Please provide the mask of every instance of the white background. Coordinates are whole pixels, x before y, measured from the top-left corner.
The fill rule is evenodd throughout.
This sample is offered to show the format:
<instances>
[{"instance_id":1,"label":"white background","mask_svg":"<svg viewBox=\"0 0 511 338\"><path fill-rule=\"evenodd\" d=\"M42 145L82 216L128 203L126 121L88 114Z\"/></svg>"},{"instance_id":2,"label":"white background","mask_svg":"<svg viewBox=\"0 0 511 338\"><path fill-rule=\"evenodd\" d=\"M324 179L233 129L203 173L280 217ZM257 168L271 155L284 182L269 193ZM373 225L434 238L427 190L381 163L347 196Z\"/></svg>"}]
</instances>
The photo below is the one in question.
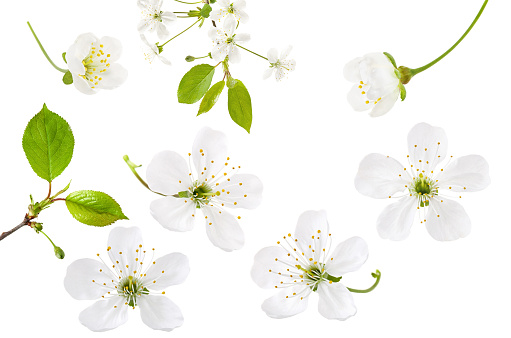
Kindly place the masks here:
<instances>
[{"instance_id":1,"label":"white background","mask_svg":"<svg viewBox=\"0 0 511 338\"><path fill-rule=\"evenodd\" d=\"M47 234L67 252L64 260L56 260L49 242L26 226L0 243L0 325L3 337L50 334L54 337L88 337L94 334L78 322L78 313L94 302L71 299L62 285L67 266L76 259L105 254L107 237L113 226L140 226L146 246L155 246L158 255L179 251L189 256L192 271L184 284L168 288L165 294L180 306L186 320L183 326L170 333L154 331L142 324L137 308L126 324L101 336L134 335L188 337L194 336L255 337L263 335L365 337L377 335L399 337L506 336L511 294L509 195L509 77L509 1L491 1L475 28L451 55L407 84L408 98L384 116L374 119L352 110L345 97L351 85L341 77L344 63L370 52L391 52L398 64L414 68L426 64L449 48L464 32L480 8L483 0L435 0L299 1L247 0L250 22L238 29L253 36L246 47L265 55L270 47L294 46L291 56L297 60L297 69L284 83L260 79L267 63L243 50L242 62L231 67L232 74L243 81L252 95L254 120L250 136L229 119L226 92L210 113L196 117L198 105L180 105L175 94L181 77L193 65L183 61L187 54L202 56L210 50L207 29L194 29L170 43L163 53L174 63L170 68L156 61L150 66L144 59L136 26L140 15L135 1L48 1L5 2L0 15L2 38L2 121L0 125L1 231L10 229L23 220L31 192L38 201L46 196L48 184L33 173L20 145L25 125L45 104L66 119L73 129L76 143L72 164L53 182L56 190L72 180L71 191L83 189L102 190L117 199L129 219L105 228L88 227L74 220L60 201L40 215ZM379 238L375 226L377 217L390 200L374 200L359 194L352 183L361 159L370 152L380 152L405 162L407 132L419 121L443 127L449 138L449 155L481 154L489 161L492 184L482 192L464 194L461 202L472 219L472 232L466 239L443 243L433 240L417 220L408 239L398 243ZM158 197L141 187L121 158L127 153L135 163L143 164L141 176L155 153L168 149L185 155L190 151L195 134L204 125L227 133L232 159L245 172L258 175L265 185L263 202L257 210L239 212L246 237L245 248L228 254L210 244L201 222L189 233L173 233L163 228L149 215L149 203ZM371 271L382 270L381 285L370 294L354 294L358 314L344 322L326 320L317 313L317 294L311 295L308 311L289 319L275 320L266 316L259 305L275 292L258 288L249 276L254 254L263 247L273 245L283 235L294 230L299 214L310 209L327 211L334 244L357 234L367 240L371 256L360 271L343 277L345 285L362 289L372 284ZM61 82L62 75L47 63L25 23L29 19L52 59L63 68L60 56L82 32L119 38L125 48L119 62L129 70L128 81L118 89L87 96ZM194 19L184 19L171 28L173 34L182 30ZM166 0L164 8L179 11L188 7Z\"/></svg>"}]
</instances>

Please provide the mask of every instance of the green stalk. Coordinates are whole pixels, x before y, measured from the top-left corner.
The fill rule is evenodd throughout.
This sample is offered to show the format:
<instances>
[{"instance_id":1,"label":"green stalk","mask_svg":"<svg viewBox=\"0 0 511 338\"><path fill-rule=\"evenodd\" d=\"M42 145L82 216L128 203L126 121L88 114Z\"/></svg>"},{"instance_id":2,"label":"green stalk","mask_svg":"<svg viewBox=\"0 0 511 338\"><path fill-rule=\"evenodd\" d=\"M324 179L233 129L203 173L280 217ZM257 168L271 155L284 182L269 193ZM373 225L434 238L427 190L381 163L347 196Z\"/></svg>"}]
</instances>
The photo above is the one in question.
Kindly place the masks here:
<instances>
[{"instance_id":1,"label":"green stalk","mask_svg":"<svg viewBox=\"0 0 511 338\"><path fill-rule=\"evenodd\" d=\"M61 68L56 65L51 59L48 55L45 50L34 31L30 23L27 20L27 23L30 29L40 48L43 53L52 66L57 70L63 73L65 73L68 71L66 70Z\"/></svg>"}]
</instances>

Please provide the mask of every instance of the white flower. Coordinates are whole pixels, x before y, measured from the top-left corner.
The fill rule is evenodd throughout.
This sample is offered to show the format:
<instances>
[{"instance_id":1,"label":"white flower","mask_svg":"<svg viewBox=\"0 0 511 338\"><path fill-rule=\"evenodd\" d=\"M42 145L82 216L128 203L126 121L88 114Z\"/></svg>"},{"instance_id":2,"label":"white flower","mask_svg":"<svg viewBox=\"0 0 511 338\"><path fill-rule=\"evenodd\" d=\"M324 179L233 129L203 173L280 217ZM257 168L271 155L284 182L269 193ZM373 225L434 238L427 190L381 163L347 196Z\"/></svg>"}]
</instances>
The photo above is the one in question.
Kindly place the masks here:
<instances>
[{"instance_id":1,"label":"white flower","mask_svg":"<svg viewBox=\"0 0 511 338\"><path fill-rule=\"evenodd\" d=\"M242 208L251 209L255 208L260 204L262 196L262 184L256 176L248 174L237 174L239 167L229 165L230 159L227 155L226 136L222 133L208 128L204 128L198 132L194 142L192 153L189 153L189 162L191 157L195 166L196 174L192 173L191 164L178 154L172 151L164 151L156 155L147 168L147 182L151 190L166 195L166 197L153 201L150 207L152 216L165 228L175 231L188 231L192 229L195 217L199 209L203 212L205 219L206 231L209 238L214 245L226 251L230 251L241 248L244 243L244 235L238 223L239 215L237 218L225 211L225 208Z\"/></svg>"},{"instance_id":2,"label":"white flower","mask_svg":"<svg viewBox=\"0 0 511 338\"><path fill-rule=\"evenodd\" d=\"M210 14L210 20L221 22L224 17L227 17L226 22L230 19L234 21L236 25L239 22L244 23L248 23L249 17L243 10L246 6L245 0L233 0L235 1L227 0L220 0L217 2L220 7L220 9L212 11Z\"/></svg>"},{"instance_id":3,"label":"white flower","mask_svg":"<svg viewBox=\"0 0 511 338\"><path fill-rule=\"evenodd\" d=\"M151 64L155 57L156 57L163 63L167 65L171 65L171 62L160 54L160 47L162 50L162 48L155 44L150 44L146 38L143 34L140 34L140 37L143 43L148 47L144 53L146 61L147 60Z\"/></svg>"},{"instance_id":4,"label":"white flower","mask_svg":"<svg viewBox=\"0 0 511 338\"><path fill-rule=\"evenodd\" d=\"M295 70L296 64L295 59L286 60L292 50L292 46L289 46L281 52L280 58L278 58L278 51L274 48L270 49L267 54L267 57L270 64L270 68L266 70L263 75L263 79L268 79L275 71L275 77L277 81L281 81L282 79L287 78L288 73Z\"/></svg>"},{"instance_id":5,"label":"white flower","mask_svg":"<svg viewBox=\"0 0 511 338\"><path fill-rule=\"evenodd\" d=\"M141 34L147 30L152 31L156 28L157 35L159 39L165 39L170 34L165 26L171 24L177 20L177 16L172 12L166 11L162 11L161 8L163 0L138 0L137 3L139 7L142 11L142 16L141 20L138 25L138 30Z\"/></svg>"},{"instance_id":6,"label":"white flower","mask_svg":"<svg viewBox=\"0 0 511 338\"><path fill-rule=\"evenodd\" d=\"M209 37L213 40L214 46L212 53L212 56L215 61L219 62L224 60L226 56L229 56L229 61L235 63L240 62L241 58L237 43L250 41L250 34L243 33L235 35L236 25L235 21L230 20L225 23L224 28L211 28L209 31Z\"/></svg>"},{"instance_id":7,"label":"white flower","mask_svg":"<svg viewBox=\"0 0 511 338\"><path fill-rule=\"evenodd\" d=\"M169 286L182 283L186 278L189 272L188 258L180 253L171 253L154 260L154 249L146 249L143 244L140 230L136 227L128 228L117 227L110 231L107 251L113 265L107 264L100 258L102 262L88 258L76 260L68 268L64 283L65 288L72 297L79 300L86 300L101 299L80 313L79 320L83 325L93 331L105 331L113 329L127 322L129 309L139 307L142 321L151 328L165 331L169 331L183 324L183 316L178 306L164 296L162 290ZM144 261L148 256L150 252L151 258Z\"/></svg>"},{"instance_id":8,"label":"white flower","mask_svg":"<svg viewBox=\"0 0 511 338\"><path fill-rule=\"evenodd\" d=\"M352 88L347 97L349 102L355 111L363 111L371 109L370 116L375 117L383 115L391 109L398 98L400 94L400 82L396 74L397 70L386 55L382 53L371 53L361 57L356 58L348 63L344 68L344 77L349 81L354 83Z\"/></svg>"},{"instance_id":9,"label":"white flower","mask_svg":"<svg viewBox=\"0 0 511 338\"><path fill-rule=\"evenodd\" d=\"M339 244L330 255L331 239L325 211L307 211L300 216L294 235L288 234L282 242L277 242L278 246L265 247L256 254L251 273L253 279L261 288L282 289L278 294L265 300L262 305L263 311L272 318L283 318L292 316L302 312L306 309L309 295L316 291L319 296L319 313L329 319L344 320L356 314L356 310L351 293L346 287L339 282L340 278L347 273L358 270L368 258L368 250L366 242L362 238L352 237Z\"/></svg>"},{"instance_id":10,"label":"white flower","mask_svg":"<svg viewBox=\"0 0 511 338\"><path fill-rule=\"evenodd\" d=\"M399 192L404 192L404 196L399 196L399 201L387 206L378 219L377 228L381 237L393 240L403 240L409 236L411 226L418 210L421 223L424 222L429 234L435 239L441 241L455 240L467 236L471 228L471 222L463 207L458 203L448 198L442 190L456 192L470 192L482 190L488 186L490 181L488 164L485 159L478 155L470 155L461 157L445 164L443 169L435 170L436 166L447 157L447 138L443 129L431 126L425 123L420 123L413 127L408 136L409 166L405 167L393 158L379 154L370 154L362 160L355 181L356 189L362 194L375 198L389 198Z\"/></svg>"},{"instance_id":11,"label":"white flower","mask_svg":"<svg viewBox=\"0 0 511 338\"><path fill-rule=\"evenodd\" d=\"M100 89L113 89L121 85L127 79L127 70L119 64L115 63L120 57L122 50L121 43L117 39L110 37L104 37L99 39L91 33L80 34L72 46L70 46L66 53L66 58L69 70L73 78L73 83L78 90L86 94L95 94Z\"/></svg>"}]
</instances>

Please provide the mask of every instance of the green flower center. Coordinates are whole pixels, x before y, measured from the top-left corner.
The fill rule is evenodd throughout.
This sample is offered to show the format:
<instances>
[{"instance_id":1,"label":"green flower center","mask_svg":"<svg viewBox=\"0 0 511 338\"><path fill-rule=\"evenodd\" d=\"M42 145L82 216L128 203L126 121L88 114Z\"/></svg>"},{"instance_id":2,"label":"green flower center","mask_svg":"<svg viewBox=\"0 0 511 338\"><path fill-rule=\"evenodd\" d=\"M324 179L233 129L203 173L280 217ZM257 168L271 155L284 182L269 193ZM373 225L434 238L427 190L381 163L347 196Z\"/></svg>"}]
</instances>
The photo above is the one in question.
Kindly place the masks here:
<instances>
[{"instance_id":1,"label":"green flower center","mask_svg":"<svg viewBox=\"0 0 511 338\"><path fill-rule=\"evenodd\" d=\"M301 265L295 265L298 269L304 272L303 278L309 285L312 291L317 291L319 284L323 281L329 281L329 283L335 282L339 282L342 277L335 277L330 275L325 271L324 264L320 263L318 264L314 264L310 265L307 269L300 266Z\"/></svg>"},{"instance_id":2,"label":"green flower center","mask_svg":"<svg viewBox=\"0 0 511 338\"><path fill-rule=\"evenodd\" d=\"M438 189L436 186L436 182L429 178L424 176L422 173L417 177L415 177L409 189L411 194L418 198L420 207L429 206L429 200L434 196L438 195Z\"/></svg>"},{"instance_id":3,"label":"green flower center","mask_svg":"<svg viewBox=\"0 0 511 338\"><path fill-rule=\"evenodd\" d=\"M149 290L145 288L139 280L133 276L129 276L124 278L119 282L117 290L118 294L126 298L126 304L134 308L137 304L137 297L139 297L143 294L149 294Z\"/></svg>"}]
</instances>

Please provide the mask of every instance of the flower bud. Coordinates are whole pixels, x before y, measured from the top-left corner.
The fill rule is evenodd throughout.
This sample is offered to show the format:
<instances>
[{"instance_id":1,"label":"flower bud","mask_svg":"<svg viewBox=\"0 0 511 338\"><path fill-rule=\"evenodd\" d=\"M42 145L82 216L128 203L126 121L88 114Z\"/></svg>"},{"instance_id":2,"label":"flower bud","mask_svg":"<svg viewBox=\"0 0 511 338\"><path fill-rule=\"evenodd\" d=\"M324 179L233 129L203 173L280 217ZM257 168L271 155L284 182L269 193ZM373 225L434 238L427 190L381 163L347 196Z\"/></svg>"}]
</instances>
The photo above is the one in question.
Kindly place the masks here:
<instances>
[{"instance_id":1,"label":"flower bud","mask_svg":"<svg viewBox=\"0 0 511 338\"><path fill-rule=\"evenodd\" d=\"M42 230L43 228L42 223L32 223L32 228L35 229L36 232L38 232Z\"/></svg>"},{"instance_id":2,"label":"flower bud","mask_svg":"<svg viewBox=\"0 0 511 338\"><path fill-rule=\"evenodd\" d=\"M63 259L65 257L65 253L64 252L60 247L56 246L54 248L55 256L59 259Z\"/></svg>"},{"instance_id":3,"label":"flower bud","mask_svg":"<svg viewBox=\"0 0 511 338\"><path fill-rule=\"evenodd\" d=\"M184 59L188 62L193 62L196 58L192 56L189 55Z\"/></svg>"}]
</instances>

